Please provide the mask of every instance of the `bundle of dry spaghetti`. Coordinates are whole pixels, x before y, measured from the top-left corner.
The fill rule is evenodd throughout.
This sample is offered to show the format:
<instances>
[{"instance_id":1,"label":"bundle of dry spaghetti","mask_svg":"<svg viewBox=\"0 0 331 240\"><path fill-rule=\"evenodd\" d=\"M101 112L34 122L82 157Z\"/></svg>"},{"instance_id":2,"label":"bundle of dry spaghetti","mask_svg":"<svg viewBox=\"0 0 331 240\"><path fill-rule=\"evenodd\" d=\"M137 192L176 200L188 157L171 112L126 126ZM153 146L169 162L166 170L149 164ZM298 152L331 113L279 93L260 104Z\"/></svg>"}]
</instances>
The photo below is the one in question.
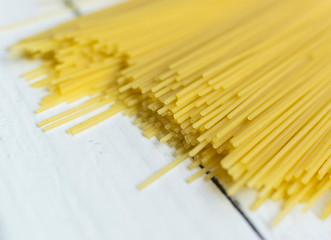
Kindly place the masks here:
<instances>
[{"instance_id":1,"label":"bundle of dry spaghetti","mask_svg":"<svg viewBox=\"0 0 331 240\"><path fill-rule=\"evenodd\" d=\"M229 193L234 194L244 187L258 190L258 199L252 208L257 209L266 199L283 200L283 210L274 223L278 223L297 203L304 202L306 211L331 189L331 6L330 0L266 0L134 0L94 14L82 17L22 41L11 48L20 56L42 59L44 63L41 67L26 74L27 80L34 80L32 86L46 88L50 94L43 98L38 113L64 102L71 103L87 96L91 97L86 102L39 123L45 130L49 130L105 106L110 105L107 110L69 129L69 133L76 134L122 111L135 119L134 123L142 128L146 137L154 137L176 149L175 154L178 159L142 184L141 189L189 157L193 158L191 168L203 168L190 178L190 182L204 175L209 179L214 177L230 182ZM325 219L331 212L331 202L321 216Z\"/></svg>"}]
</instances>

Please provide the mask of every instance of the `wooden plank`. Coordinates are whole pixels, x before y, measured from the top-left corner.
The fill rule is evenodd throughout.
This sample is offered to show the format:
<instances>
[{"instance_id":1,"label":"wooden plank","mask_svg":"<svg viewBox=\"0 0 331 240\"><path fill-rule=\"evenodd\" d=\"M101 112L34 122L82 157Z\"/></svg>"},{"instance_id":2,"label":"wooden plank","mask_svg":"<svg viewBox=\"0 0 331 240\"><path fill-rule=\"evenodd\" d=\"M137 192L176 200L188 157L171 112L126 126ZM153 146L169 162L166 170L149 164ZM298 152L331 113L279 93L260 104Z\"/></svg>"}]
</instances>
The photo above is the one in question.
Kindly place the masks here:
<instances>
[{"instance_id":1,"label":"wooden plank","mask_svg":"<svg viewBox=\"0 0 331 240\"><path fill-rule=\"evenodd\" d=\"M62 110L63 106L40 115L33 113L45 92L30 88L20 75L38 65L24 60L8 60L7 47L24 37L52 26L72 16L72 14L62 16L15 29L4 33L0 45L0 209L0 238L12 240L21 239L178 239L210 239L214 238L229 239L257 239L256 235L213 184L199 180L190 186L185 181L193 172L187 169L188 162L184 163L168 175L142 192L137 190L137 185L158 170L173 160L171 149L155 141L146 139L136 127L131 124L130 119L120 115L79 136L74 137L65 133L66 126L45 134L36 124L39 120ZM0 15L7 13L2 8Z\"/></svg>"}]
</instances>

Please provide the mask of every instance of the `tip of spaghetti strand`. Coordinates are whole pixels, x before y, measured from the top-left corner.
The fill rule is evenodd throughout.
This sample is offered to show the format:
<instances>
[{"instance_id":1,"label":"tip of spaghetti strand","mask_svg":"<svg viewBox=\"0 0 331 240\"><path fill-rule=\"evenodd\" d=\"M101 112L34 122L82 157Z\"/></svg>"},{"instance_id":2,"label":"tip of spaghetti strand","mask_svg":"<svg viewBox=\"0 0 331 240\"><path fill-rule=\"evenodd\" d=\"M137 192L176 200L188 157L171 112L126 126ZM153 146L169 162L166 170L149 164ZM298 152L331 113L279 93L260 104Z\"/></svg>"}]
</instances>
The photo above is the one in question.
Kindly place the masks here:
<instances>
[{"instance_id":1,"label":"tip of spaghetti strand","mask_svg":"<svg viewBox=\"0 0 331 240\"><path fill-rule=\"evenodd\" d=\"M49 120L47 119L45 120L44 120L40 122L37 124L39 127L43 127L51 122L47 121Z\"/></svg>"},{"instance_id":2,"label":"tip of spaghetti strand","mask_svg":"<svg viewBox=\"0 0 331 240\"><path fill-rule=\"evenodd\" d=\"M322 220L323 219L329 218L327 217L331 214L330 213L324 212L321 216Z\"/></svg>"},{"instance_id":3,"label":"tip of spaghetti strand","mask_svg":"<svg viewBox=\"0 0 331 240\"><path fill-rule=\"evenodd\" d=\"M35 113L37 113L38 114L46 111L47 110L49 109L45 107L41 107L37 109L36 108Z\"/></svg>"},{"instance_id":4,"label":"tip of spaghetti strand","mask_svg":"<svg viewBox=\"0 0 331 240\"><path fill-rule=\"evenodd\" d=\"M18 51L14 53L12 53L9 55L9 59L13 59L19 57L20 57L24 54L23 53L22 51Z\"/></svg>"},{"instance_id":5,"label":"tip of spaghetti strand","mask_svg":"<svg viewBox=\"0 0 331 240\"><path fill-rule=\"evenodd\" d=\"M188 183L191 183L195 181L197 178L196 176L193 176L189 178L185 181Z\"/></svg>"},{"instance_id":6,"label":"tip of spaghetti strand","mask_svg":"<svg viewBox=\"0 0 331 240\"><path fill-rule=\"evenodd\" d=\"M153 182L151 182L147 180L147 181L144 182L139 185L138 188L139 190L143 190L144 189L152 183Z\"/></svg>"},{"instance_id":7,"label":"tip of spaghetti strand","mask_svg":"<svg viewBox=\"0 0 331 240\"><path fill-rule=\"evenodd\" d=\"M69 134L73 135L73 136L77 135L83 131L82 129L78 128L75 126L73 127L68 129L67 132Z\"/></svg>"},{"instance_id":8,"label":"tip of spaghetti strand","mask_svg":"<svg viewBox=\"0 0 331 240\"><path fill-rule=\"evenodd\" d=\"M17 43L17 44L10 46L6 49L9 51L18 50L22 48L23 46L22 45L24 44L20 43ZM1 33L1 29L0 27L0 31Z\"/></svg>"}]
</instances>

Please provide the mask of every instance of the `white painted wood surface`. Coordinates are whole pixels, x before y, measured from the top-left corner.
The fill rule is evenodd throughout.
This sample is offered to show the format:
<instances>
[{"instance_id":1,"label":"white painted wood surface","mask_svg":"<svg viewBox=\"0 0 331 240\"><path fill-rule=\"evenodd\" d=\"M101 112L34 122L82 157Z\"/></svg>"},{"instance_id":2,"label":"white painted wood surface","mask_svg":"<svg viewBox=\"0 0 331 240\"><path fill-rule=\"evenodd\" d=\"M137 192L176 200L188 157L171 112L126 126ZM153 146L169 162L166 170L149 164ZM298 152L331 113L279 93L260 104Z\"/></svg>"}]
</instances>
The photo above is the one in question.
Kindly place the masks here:
<instances>
[{"instance_id":1,"label":"white painted wood surface","mask_svg":"<svg viewBox=\"0 0 331 240\"><path fill-rule=\"evenodd\" d=\"M137 190L137 185L158 170L173 160L170 149L154 140L145 139L139 130L131 124L130 119L119 115L76 137L68 135L64 131L70 124L49 133L44 132L36 126L37 122L61 110L63 106L37 116L34 111L45 92L30 88L21 75L38 64L16 59L8 60L7 47L20 39L74 17L69 10L41 22L26 24L11 30L1 31L1 27L46 13L65 8L61 3L49 0L47 4L39 4L44 0L0 0L0 197L0 240L39 240L124 239L259 239L240 215L214 185L201 179L189 185L184 181L194 172L187 169L188 161L142 192ZM270 229L270 223L279 211L278 204L267 202L258 212L250 212L249 205L254 201L255 195L252 191L243 191L236 197L244 210L266 239L331 239L331 219L322 222L317 215L321 212L318 204L310 213L302 214L299 206L275 229ZM82 4L83 13L91 10L102 4L81 3L77 0L78 5ZM107 4L115 3L108 0Z\"/></svg>"}]
</instances>

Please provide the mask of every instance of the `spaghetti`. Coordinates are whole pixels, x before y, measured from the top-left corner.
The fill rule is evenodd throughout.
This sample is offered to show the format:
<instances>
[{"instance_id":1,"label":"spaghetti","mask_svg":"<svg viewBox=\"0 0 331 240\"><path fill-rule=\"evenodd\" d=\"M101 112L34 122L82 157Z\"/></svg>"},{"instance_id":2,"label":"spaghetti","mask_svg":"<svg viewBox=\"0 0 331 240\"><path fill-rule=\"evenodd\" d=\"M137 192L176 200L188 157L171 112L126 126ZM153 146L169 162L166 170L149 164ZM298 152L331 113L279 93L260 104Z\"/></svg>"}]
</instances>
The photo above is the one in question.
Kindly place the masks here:
<instances>
[{"instance_id":1,"label":"spaghetti","mask_svg":"<svg viewBox=\"0 0 331 240\"><path fill-rule=\"evenodd\" d=\"M70 103L90 95L90 100L81 105L38 123L47 131L109 104L109 109L69 129L69 133L76 134L124 110L124 114L135 117L134 124L139 125L147 138L154 137L176 149L177 160L139 186L143 188L189 157L194 157L190 168L204 167L187 181L191 182L204 175L209 179L216 177L231 182L229 193L234 194L244 187L255 189L259 192L258 199L252 208L256 209L267 199L279 200L284 199L283 210L273 224L278 223L297 203L306 202L304 210L308 210L319 198L331 188L331 70L330 63L331 43L331 3L327 0L288 1L282 0L203 0L134 0L90 15L84 16L22 41L10 48L23 57L44 59L44 65L24 75L28 80L34 80L32 86L45 88L51 93L42 99L39 113L64 102ZM322 215L324 219L331 214L330 203Z\"/></svg>"}]
</instances>

